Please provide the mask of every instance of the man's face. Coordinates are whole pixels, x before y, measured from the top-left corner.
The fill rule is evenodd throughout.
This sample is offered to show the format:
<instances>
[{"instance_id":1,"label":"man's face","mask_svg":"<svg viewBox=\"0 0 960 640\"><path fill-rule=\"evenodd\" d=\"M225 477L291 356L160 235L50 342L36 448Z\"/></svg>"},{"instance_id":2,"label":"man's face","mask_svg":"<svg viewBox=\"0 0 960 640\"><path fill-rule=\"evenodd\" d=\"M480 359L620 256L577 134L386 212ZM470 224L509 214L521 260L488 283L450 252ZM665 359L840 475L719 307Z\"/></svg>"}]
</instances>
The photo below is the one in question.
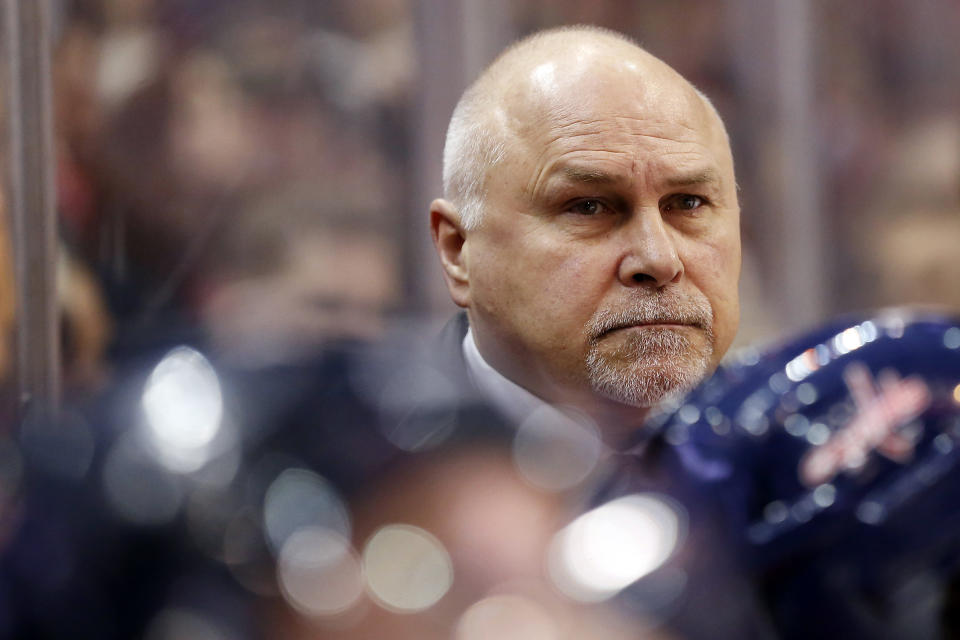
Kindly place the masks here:
<instances>
[{"instance_id":1,"label":"man's face","mask_svg":"<svg viewBox=\"0 0 960 640\"><path fill-rule=\"evenodd\" d=\"M716 366L733 339L738 321L737 287L740 263L739 215L732 161L722 126L692 89L666 68L646 69L640 80L636 65L619 58L580 74L550 61L531 70L526 88L518 91L503 114L510 140L505 160L488 173L486 208L481 225L467 233L464 247L469 276L469 313L479 348L497 369L540 396L556 402L590 402L600 398L635 406L650 406L669 393L690 388Z\"/></svg>"}]
</instances>

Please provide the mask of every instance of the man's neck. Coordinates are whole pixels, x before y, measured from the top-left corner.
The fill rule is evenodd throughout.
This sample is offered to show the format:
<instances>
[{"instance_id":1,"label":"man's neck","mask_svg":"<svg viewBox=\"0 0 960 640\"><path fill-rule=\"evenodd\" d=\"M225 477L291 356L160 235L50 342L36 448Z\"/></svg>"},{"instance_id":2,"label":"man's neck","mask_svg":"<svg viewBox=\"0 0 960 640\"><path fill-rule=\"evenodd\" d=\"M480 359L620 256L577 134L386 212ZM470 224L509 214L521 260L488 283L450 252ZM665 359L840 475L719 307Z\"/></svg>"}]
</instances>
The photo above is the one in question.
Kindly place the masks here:
<instances>
[{"instance_id":1,"label":"man's neck","mask_svg":"<svg viewBox=\"0 0 960 640\"><path fill-rule=\"evenodd\" d=\"M586 415L597 424L609 445L622 442L630 435L643 427L643 423L649 413L650 409L635 407L597 396L593 392L563 390L557 387L556 393L543 393L529 388L510 377L509 372L502 371L491 363L480 351L472 332L469 328L463 343L464 357L472 379L486 398L505 415L515 422L520 422L525 415L544 405L560 408L571 408Z\"/></svg>"}]
</instances>

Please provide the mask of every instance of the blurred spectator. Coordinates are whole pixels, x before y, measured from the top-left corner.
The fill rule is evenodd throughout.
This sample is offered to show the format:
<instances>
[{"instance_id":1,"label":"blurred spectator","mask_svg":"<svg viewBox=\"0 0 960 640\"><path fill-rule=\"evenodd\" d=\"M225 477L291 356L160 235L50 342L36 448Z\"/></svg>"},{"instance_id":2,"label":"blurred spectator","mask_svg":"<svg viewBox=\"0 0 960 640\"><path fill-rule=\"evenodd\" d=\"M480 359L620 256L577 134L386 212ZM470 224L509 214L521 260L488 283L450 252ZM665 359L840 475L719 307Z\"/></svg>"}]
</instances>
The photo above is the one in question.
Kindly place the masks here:
<instances>
[{"instance_id":1,"label":"blurred spectator","mask_svg":"<svg viewBox=\"0 0 960 640\"><path fill-rule=\"evenodd\" d=\"M88 269L74 258L66 247L61 246L60 267L57 272L57 294L61 307L63 344L61 352L65 388L72 393L88 393L97 389L105 380L108 366L104 359L113 328L113 322L106 309L100 285Z\"/></svg>"},{"instance_id":2,"label":"blurred spectator","mask_svg":"<svg viewBox=\"0 0 960 640\"><path fill-rule=\"evenodd\" d=\"M874 193L868 198L874 219L869 224L865 222L855 238L855 249L860 258L863 272L876 283L872 296L882 304L918 303L960 309L960 262L957 250L960 245L960 124L952 114L933 114L919 119L915 124L904 128L894 140Z\"/></svg>"},{"instance_id":3,"label":"blurred spectator","mask_svg":"<svg viewBox=\"0 0 960 640\"><path fill-rule=\"evenodd\" d=\"M381 2L379 12L353 7L328 24L331 14L294 1L268 10L252 1L227 12L227 4L159 6L151 1L73 2L63 35L59 70L60 187L63 219L82 256L95 264L119 327L115 357L187 331L213 332L217 348L237 347L273 361L349 333L373 337L384 314L403 301L396 293L405 286L396 239L403 220L388 203L402 202L401 170L394 159L403 156L404 138L377 121L397 123L410 73L410 29L402 3ZM292 313L262 313L265 307ZM270 265L257 261L268 253Z\"/></svg>"},{"instance_id":4,"label":"blurred spectator","mask_svg":"<svg viewBox=\"0 0 960 640\"><path fill-rule=\"evenodd\" d=\"M909 209L909 214L893 217L885 224L867 234L872 239L870 265L877 276L879 300L888 304L918 304L944 306L956 311L960 309L960 263L957 259L957 249L960 245L960 208L943 210Z\"/></svg>"},{"instance_id":5,"label":"blurred spectator","mask_svg":"<svg viewBox=\"0 0 960 640\"><path fill-rule=\"evenodd\" d=\"M396 246L384 235L380 202L363 203L364 191L340 203L325 185L291 185L287 193L270 190L263 200L250 200L215 242L216 251L204 269L205 277L198 303L203 324L210 333L215 349L226 360L249 367L297 361L311 355L330 340L374 340L385 334L384 318L399 302L400 281Z\"/></svg>"}]
</instances>

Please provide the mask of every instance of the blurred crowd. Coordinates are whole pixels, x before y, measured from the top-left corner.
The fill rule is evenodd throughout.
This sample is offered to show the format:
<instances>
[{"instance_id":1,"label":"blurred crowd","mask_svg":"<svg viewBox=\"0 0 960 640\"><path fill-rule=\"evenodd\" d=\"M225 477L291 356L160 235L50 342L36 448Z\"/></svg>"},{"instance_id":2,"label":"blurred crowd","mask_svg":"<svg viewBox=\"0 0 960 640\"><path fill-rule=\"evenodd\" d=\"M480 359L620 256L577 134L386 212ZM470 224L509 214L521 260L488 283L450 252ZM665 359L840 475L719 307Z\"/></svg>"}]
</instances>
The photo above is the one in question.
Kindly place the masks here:
<instances>
[{"instance_id":1,"label":"blurred crowd","mask_svg":"<svg viewBox=\"0 0 960 640\"><path fill-rule=\"evenodd\" d=\"M426 203L413 201L412 126L418 86L416 20L433 3L404 0L63 0L56 4L54 72L57 201L61 250L57 295L63 310L64 376L73 413L26 422L19 437L0 442L0 543L36 535L10 572L22 581L0 585L0 636L16 627L9 610L43 606L56 592L85 598L86 618L64 605L62 623L35 626L36 637L58 637L70 627L113 630L102 637L221 639L248 636L237 613L254 597L262 608L248 614L288 637L383 638L431 637L540 639L661 637L664 631L557 594L541 577L541 553L604 477L608 451L578 426L546 438L532 424L528 460L517 469L515 436L487 433L480 418L436 400L442 419L427 431L384 430L411 408L390 392L401 382L443 388L435 370L409 370L424 334L399 321L412 315L432 329L447 310L416 308L411 290L421 284L412 248L426 232ZM955 2L830 2L812 1L815 132L829 314L890 304L925 303L960 308L960 78L954 60L960 59L960 9ZM711 97L730 129L742 191L745 253L742 346L779 336L777 311L764 305L781 285L769 276L778 257L769 239L779 211L774 71L752 46L751 2L527 0L508 4L515 36L563 23L594 23L631 34ZM14 314L11 239L0 223L0 386L12 386ZM40 501L20 511L13 497L27 480L40 489ZM43 512L76 498L61 534ZM99 591L84 581L91 574L106 575ZM141 583L150 571L158 576L153 594ZM29 596L3 593L30 582ZM445 488L423 503L424 486ZM559 460L571 476L550 477ZM123 601L126 616L103 604ZM79 488L96 483L95 498ZM146 613L153 600L169 605ZM142 548L158 550L146 563Z\"/></svg>"},{"instance_id":2,"label":"blurred crowd","mask_svg":"<svg viewBox=\"0 0 960 640\"><path fill-rule=\"evenodd\" d=\"M164 3L136 1L66 3L56 62L59 206L65 240L94 272L116 326L115 349L153 340L173 326L204 326L217 344L242 350L253 334L282 357L329 334L371 335L384 311L396 305L401 291L398 202L402 202L405 96L412 72L409 17L395 1L359 9L354 5L316 7L311 3Z\"/></svg>"}]
</instances>

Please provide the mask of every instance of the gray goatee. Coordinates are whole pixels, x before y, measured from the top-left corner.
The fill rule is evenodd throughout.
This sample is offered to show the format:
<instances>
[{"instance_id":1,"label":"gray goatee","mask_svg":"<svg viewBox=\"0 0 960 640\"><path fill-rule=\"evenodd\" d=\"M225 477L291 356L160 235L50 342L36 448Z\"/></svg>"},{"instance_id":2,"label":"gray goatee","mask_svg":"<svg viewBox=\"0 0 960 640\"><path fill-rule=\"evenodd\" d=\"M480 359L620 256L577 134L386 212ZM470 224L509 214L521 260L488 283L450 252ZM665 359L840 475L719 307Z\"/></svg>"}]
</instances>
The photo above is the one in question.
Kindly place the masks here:
<instances>
[{"instance_id":1,"label":"gray goatee","mask_svg":"<svg viewBox=\"0 0 960 640\"><path fill-rule=\"evenodd\" d=\"M685 393L697 385L708 372L714 350L715 339L712 328L712 308L706 297L698 292L684 294L673 287L654 291L638 290L616 308L599 310L590 320L587 327L591 339L586 361L590 381L595 393L622 403L639 407L650 407L671 396ZM704 344L691 339L686 330L664 327L649 327L631 334L620 344L613 346L605 343L604 338L613 330L640 325L660 323L689 325L700 330L705 338Z\"/></svg>"}]
</instances>

